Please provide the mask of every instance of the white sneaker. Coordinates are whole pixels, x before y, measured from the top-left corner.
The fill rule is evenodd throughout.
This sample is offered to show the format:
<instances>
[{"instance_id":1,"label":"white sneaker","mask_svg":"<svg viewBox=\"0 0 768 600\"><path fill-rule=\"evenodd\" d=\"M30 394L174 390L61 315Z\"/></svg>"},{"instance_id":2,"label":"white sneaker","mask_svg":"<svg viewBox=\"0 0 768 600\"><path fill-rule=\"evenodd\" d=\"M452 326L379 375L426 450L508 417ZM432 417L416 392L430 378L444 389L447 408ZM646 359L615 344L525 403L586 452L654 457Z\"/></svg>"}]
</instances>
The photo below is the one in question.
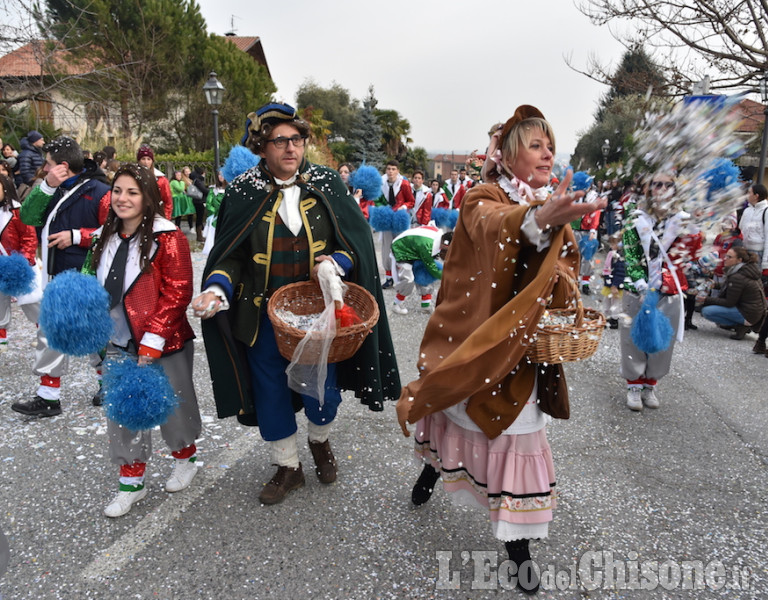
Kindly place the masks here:
<instances>
[{"instance_id":1,"label":"white sneaker","mask_svg":"<svg viewBox=\"0 0 768 600\"><path fill-rule=\"evenodd\" d=\"M641 411L643 408L643 400L641 396L641 390L636 388L629 388L627 392L627 401L626 403L628 408L634 411Z\"/></svg>"},{"instance_id":2,"label":"white sneaker","mask_svg":"<svg viewBox=\"0 0 768 600\"><path fill-rule=\"evenodd\" d=\"M394 313L404 315L408 313L408 310L403 304L395 302L392 306L392 310Z\"/></svg>"},{"instance_id":3,"label":"white sneaker","mask_svg":"<svg viewBox=\"0 0 768 600\"><path fill-rule=\"evenodd\" d=\"M109 505L105 508L104 513L107 517L115 518L127 514L131 509L132 505L142 499L147 495L148 491L146 487L136 491L131 492L127 491L120 491L115 497Z\"/></svg>"},{"instance_id":4,"label":"white sneaker","mask_svg":"<svg viewBox=\"0 0 768 600\"><path fill-rule=\"evenodd\" d=\"M659 401L656 395L653 387L643 387L641 394L642 403L648 408L655 409L659 407Z\"/></svg>"},{"instance_id":5,"label":"white sneaker","mask_svg":"<svg viewBox=\"0 0 768 600\"><path fill-rule=\"evenodd\" d=\"M174 465L172 473L165 485L166 492L178 492L188 487L197 473L198 468L196 462L193 462L188 459L174 459Z\"/></svg>"},{"instance_id":6,"label":"white sneaker","mask_svg":"<svg viewBox=\"0 0 768 600\"><path fill-rule=\"evenodd\" d=\"M430 304L426 306L421 306L421 312L426 314L430 314L434 312L434 305Z\"/></svg>"},{"instance_id":7,"label":"white sneaker","mask_svg":"<svg viewBox=\"0 0 768 600\"><path fill-rule=\"evenodd\" d=\"M0 353L2 353L8 351L9 347L8 341L4 339L4 340L0 342Z\"/></svg>"}]
</instances>

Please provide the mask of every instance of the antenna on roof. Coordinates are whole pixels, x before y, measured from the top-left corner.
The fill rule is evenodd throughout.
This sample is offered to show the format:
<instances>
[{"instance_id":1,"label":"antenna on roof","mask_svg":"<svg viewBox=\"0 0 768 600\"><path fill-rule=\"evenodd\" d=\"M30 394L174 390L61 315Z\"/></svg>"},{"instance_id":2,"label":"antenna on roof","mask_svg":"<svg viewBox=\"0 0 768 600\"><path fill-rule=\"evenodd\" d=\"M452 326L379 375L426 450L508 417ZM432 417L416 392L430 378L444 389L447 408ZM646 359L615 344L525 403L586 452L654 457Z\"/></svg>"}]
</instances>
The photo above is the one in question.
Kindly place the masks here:
<instances>
[{"instance_id":1,"label":"antenna on roof","mask_svg":"<svg viewBox=\"0 0 768 600\"><path fill-rule=\"evenodd\" d=\"M232 37L236 36L236 29L234 25L234 21L236 18L241 19L235 15L231 15L231 27L230 31L226 32L225 35L226 36Z\"/></svg>"}]
</instances>

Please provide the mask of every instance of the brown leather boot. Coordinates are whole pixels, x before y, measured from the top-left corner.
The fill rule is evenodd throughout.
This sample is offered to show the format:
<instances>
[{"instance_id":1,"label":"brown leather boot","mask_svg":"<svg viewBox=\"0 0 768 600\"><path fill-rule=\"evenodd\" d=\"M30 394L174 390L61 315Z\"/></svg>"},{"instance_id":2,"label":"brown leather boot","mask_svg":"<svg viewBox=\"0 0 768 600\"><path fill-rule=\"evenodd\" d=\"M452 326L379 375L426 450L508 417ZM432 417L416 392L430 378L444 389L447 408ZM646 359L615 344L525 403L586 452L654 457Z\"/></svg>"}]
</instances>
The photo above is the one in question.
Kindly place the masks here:
<instances>
[{"instance_id":1,"label":"brown leather boot","mask_svg":"<svg viewBox=\"0 0 768 600\"><path fill-rule=\"evenodd\" d=\"M201 226L197 226L199 227L196 227L196 239L198 243L203 243L205 240L203 233L203 229Z\"/></svg>"},{"instance_id":2,"label":"brown leather boot","mask_svg":"<svg viewBox=\"0 0 768 600\"><path fill-rule=\"evenodd\" d=\"M261 503L269 505L276 504L282 501L288 493L305 485L305 480L301 463L296 469L284 466L278 466L277 471L270 481L265 485L259 497Z\"/></svg>"},{"instance_id":3,"label":"brown leather boot","mask_svg":"<svg viewBox=\"0 0 768 600\"><path fill-rule=\"evenodd\" d=\"M758 354L764 354L766 351L766 344L765 340L760 340L758 337L758 339L753 347L752 352Z\"/></svg>"},{"instance_id":4,"label":"brown leather boot","mask_svg":"<svg viewBox=\"0 0 768 600\"><path fill-rule=\"evenodd\" d=\"M335 481L337 477L337 468L335 459L328 440L324 442L315 442L309 441L309 446L315 462L316 467L315 471L321 483L325 484L329 484Z\"/></svg>"}]
</instances>

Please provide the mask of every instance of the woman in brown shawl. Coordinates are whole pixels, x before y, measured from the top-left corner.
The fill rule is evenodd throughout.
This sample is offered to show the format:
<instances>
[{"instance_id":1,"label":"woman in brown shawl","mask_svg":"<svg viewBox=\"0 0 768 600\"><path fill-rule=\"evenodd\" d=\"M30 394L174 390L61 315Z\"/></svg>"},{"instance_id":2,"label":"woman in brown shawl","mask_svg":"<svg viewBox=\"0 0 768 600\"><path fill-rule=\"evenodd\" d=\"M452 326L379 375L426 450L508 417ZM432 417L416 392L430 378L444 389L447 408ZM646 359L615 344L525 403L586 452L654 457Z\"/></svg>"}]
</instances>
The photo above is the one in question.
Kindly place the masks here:
<instances>
[{"instance_id":1,"label":"woman in brown shawl","mask_svg":"<svg viewBox=\"0 0 768 600\"><path fill-rule=\"evenodd\" d=\"M531 567L528 539L546 537L554 503L554 467L544 428L550 417L568 418L567 388L560 365L534 365L525 359L526 349L547 306L560 308L568 303L566 277L577 278L579 259L569 222L602 207L604 202L574 203L584 192L569 193L570 171L552 196L548 191L556 147L551 127L537 108L521 105L492 138L484 171L486 184L473 187L465 197L445 266L436 308L426 328L419 355L420 378L404 388L396 410L404 435L410 435L406 424L416 422L416 453L426 464L413 490L413 504L426 503L439 476L455 503L474 504L489 509L494 535L504 541L511 560L519 567L518 588L531 594L539 587L538 577Z\"/></svg>"}]
</instances>

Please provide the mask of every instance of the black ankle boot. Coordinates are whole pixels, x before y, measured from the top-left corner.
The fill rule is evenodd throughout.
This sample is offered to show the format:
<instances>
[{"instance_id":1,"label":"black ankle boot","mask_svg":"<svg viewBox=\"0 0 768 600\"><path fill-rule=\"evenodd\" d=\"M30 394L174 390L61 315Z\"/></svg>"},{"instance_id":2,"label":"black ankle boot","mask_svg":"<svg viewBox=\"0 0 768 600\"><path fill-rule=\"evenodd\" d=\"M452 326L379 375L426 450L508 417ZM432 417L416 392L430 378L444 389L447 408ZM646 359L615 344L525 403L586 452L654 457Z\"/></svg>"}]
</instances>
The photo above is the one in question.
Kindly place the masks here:
<instances>
[{"instance_id":1,"label":"black ankle boot","mask_svg":"<svg viewBox=\"0 0 768 600\"><path fill-rule=\"evenodd\" d=\"M540 583L539 577L534 568L529 551L529 539L523 539L505 542L505 546L510 560L514 562L517 566L517 588L521 591L529 595L533 595L538 591Z\"/></svg>"},{"instance_id":2,"label":"black ankle boot","mask_svg":"<svg viewBox=\"0 0 768 600\"><path fill-rule=\"evenodd\" d=\"M751 327L744 325L737 325L735 329L735 333L729 337L730 339L737 340L743 340L747 333L751 332Z\"/></svg>"},{"instance_id":3,"label":"black ankle boot","mask_svg":"<svg viewBox=\"0 0 768 600\"><path fill-rule=\"evenodd\" d=\"M436 483L440 476L440 472L436 470L430 465L426 463L412 491L412 503L417 506L425 504L430 498L433 492Z\"/></svg>"}]
</instances>

